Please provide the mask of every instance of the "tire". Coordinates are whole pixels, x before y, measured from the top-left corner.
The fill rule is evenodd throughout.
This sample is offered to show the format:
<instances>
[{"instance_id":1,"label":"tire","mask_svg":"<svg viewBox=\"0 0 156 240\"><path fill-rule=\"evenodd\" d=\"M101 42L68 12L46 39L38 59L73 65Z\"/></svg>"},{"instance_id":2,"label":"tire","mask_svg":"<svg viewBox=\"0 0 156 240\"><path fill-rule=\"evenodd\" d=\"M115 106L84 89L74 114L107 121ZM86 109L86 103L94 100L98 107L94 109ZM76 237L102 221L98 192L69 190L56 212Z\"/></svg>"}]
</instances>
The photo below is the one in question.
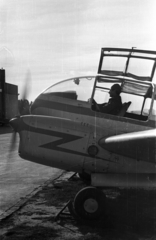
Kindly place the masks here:
<instances>
[{"instance_id":1,"label":"tire","mask_svg":"<svg viewBox=\"0 0 156 240\"><path fill-rule=\"evenodd\" d=\"M76 214L81 218L88 220L95 220L99 218L104 214L105 204L105 200L106 198L104 193L100 190L94 187L86 187L79 191L75 197L74 202L74 209Z\"/></svg>"}]
</instances>

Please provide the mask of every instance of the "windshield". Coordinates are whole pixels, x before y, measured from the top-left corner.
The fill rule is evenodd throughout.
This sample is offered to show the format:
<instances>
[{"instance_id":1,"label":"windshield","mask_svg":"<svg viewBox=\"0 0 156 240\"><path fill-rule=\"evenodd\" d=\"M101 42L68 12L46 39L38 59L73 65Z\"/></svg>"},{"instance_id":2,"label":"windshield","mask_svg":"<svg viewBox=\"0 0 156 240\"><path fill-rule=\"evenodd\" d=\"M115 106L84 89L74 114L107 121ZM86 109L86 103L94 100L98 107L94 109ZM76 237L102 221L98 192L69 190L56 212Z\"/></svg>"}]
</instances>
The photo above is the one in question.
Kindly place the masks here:
<instances>
[{"instance_id":1,"label":"windshield","mask_svg":"<svg viewBox=\"0 0 156 240\"><path fill-rule=\"evenodd\" d=\"M86 76L88 77L81 77L69 79L58 83L50 87L46 90L42 94L58 96L59 97L73 99L81 101L85 101L87 102L91 97L95 80L95 77L91 76Z\"/></svg>"}]
</instances>

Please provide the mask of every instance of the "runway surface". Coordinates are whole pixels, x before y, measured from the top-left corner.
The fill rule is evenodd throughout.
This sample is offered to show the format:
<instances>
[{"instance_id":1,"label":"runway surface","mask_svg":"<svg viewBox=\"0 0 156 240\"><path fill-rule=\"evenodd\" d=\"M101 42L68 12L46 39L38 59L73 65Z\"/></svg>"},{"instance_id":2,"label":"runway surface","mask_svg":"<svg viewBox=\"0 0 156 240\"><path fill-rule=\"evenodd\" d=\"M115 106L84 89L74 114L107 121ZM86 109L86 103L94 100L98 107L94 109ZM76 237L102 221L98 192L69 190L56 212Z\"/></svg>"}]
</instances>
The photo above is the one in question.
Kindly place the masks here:
<instances>
[{"instance_id":1,"label":"runway surface","mask_svg":"<svg viewBox=\"0 0 156 240\"><path fill-rule=\"evenodd\" d=\"M14 205L18 201L23 198L41 184L50 178L55 178L62 172L58 169L52 168L44 166L38 164L23 160L18 156L18 147L19 139L17 135L17 142L15 148L11 153L11 157L8 158L11 137L12 135L11 131L9 127L5 127L0 129L0 216L8 209Z\"/></svg>"}]
</instances>

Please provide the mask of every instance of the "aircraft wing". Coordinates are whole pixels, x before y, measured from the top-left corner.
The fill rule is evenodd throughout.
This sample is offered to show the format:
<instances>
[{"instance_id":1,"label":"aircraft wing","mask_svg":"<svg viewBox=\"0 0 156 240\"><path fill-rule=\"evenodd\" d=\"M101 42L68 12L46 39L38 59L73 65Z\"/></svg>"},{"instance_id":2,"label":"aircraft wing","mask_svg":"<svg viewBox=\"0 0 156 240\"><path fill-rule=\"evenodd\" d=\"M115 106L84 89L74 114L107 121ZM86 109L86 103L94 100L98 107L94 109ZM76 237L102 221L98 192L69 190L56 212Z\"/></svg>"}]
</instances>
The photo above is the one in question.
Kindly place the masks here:
<instances>
[{"instance_id":1,"label":"aircraft wing","mask_svg":"<svg viewBox=\"0 0 156 240\"><path fill-rule=\"evenodd\" d=\"M113 136L109 137L104 139L104 138L100 140L100 143L104 143L106 144L119 142L130 141L145 139L150 138L155 138L156 136L156 129L154 129L150 130L142 131L129 133Z\"/></svg>"},{"instance_id":2,"label":"aircraft wing","mask_svg":"<svg viewBox=\"0 0 156 240\"><path fill-rule=\"evenodd\" d=\"M100 139L99 141L99 145L103 148L111 152L128 157L135 159L139 161L140 160L146 161L155 162L155 155L156 133L156 129L150 129L152 130L138 131L140 132L127 133L123 134Z\"/></svg>"}]
</instances>

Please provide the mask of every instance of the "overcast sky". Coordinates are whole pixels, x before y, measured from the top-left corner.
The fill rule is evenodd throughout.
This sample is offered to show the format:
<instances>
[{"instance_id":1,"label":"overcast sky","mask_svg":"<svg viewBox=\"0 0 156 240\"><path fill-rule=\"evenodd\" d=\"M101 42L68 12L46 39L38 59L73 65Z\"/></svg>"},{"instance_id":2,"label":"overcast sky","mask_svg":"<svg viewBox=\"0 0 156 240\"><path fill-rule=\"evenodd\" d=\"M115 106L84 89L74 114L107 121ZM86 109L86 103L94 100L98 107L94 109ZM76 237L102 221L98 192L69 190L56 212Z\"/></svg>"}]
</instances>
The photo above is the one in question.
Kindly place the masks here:
<instances>
[{"instance_id":1,"label":"overcast sky","mask_svg":"<svg viewBox=\"0 0 156 240\"><path fill-rule=\"evenodd\" d=\"M50 85L61 80L75 76L82 76L90 74L96 74L100 55L100 49L103 47L136 47L140 49L156 50L156 1L154 0L0 0L0 66L6 70L6 82L19 85L19 93L21 93L28 69L31 71L32 85L29 100L33 100L39 93Z\"/></svg>"}]
</instances>

